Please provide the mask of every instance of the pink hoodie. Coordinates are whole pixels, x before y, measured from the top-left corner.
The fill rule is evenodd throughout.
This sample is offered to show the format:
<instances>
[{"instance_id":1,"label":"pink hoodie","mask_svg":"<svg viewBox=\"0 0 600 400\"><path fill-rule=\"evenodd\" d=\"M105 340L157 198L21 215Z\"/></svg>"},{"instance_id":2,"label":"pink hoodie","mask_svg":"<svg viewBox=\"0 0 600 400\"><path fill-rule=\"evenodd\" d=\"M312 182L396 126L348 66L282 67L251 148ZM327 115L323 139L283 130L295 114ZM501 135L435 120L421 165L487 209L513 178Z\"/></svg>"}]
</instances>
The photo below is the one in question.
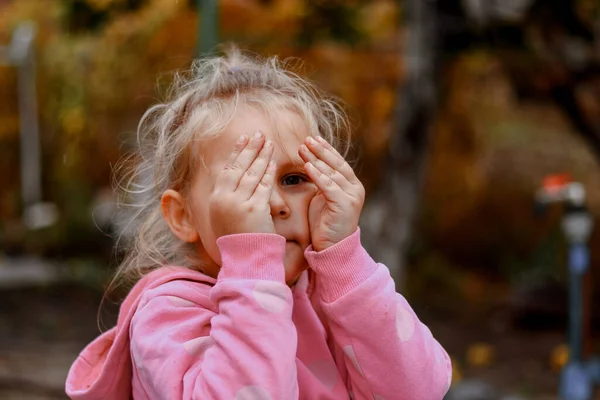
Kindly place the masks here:
<instances>
[{"instance_id":1,"label":"pink hoodie","mask_svg":"<svg viewBox=\"0 0 600 400\"><path fill-rule=\"evenodd\" d=\"M122 305L117 326L101 335L84 349L69 371L65 389L69 397L82 400L177 399L278 400L309 399L441 400L449 388L451 379L450 358L425 325L420 322L405 299L395 292L394 284L386 267L374 262L360 244L360 231L345 240L322 252L306 251L306 257L311 267L291 290L285 283L283 263L285 238L271 234L250 234L226 236L217 240L224 262L217 280L182 267L164 267L149 274L134 287Z\"/></svg>"}]
</instances>

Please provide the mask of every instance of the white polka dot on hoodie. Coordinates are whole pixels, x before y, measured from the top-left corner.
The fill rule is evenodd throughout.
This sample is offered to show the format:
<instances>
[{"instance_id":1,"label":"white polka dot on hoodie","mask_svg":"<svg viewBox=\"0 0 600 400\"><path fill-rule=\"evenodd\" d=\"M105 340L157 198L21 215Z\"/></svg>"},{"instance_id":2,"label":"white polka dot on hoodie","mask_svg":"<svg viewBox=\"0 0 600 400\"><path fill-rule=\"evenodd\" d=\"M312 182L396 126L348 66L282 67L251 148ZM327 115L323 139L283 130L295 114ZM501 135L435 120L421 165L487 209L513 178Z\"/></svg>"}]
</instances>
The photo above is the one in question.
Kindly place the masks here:
<instances>
[{"instance_id":1,"label":"white polka dot on hoodie","mask_svg":"<svg viewBox=\"0 0 600 400\"><path fill-rule=\"evenodd\" d=\"M214 340L209 336L204 337L199 337L188 341L183 344L183 346L188 353L193 356L198 356L203 354L208 348L214 344Z\"/></svg>"},{"instance_id":2,"label":"white polka dot on hoodie","mask_svg":"<svg viewBox=\"0 0 600 400\"><path fill-rule=\"evenodd\" d=\"M400 340L405 342L411 339L414 333L415 327L414 319L410 312L401 304L397 303L396 308L396 327L398 336Z\"/></svg>"},{"instance_id":3,"label":"white polka dot on hoodie","mask_svg":"<svg viewBox=\"0 0 600 400\"><path fill-rule=\"evenodd\" d=\"M236 397L235 395L235 400L272 400L272 398L268 392L264 389L260 387L256 386L245 386L237 392Z\"/></svg>"},{"instance_id":4,"label":"white polka dot on hoodie","mask_svg":"<svg viewBox=\"0 0 600 400\"><path fill-rule=\"evenodd\" d=\"M363 375L362 369L361 368L358 362L356 355L352 346L348 345L343 348L344 352L348 358L352 363L353 364L355 369L362 375Z\"/></svg>"},{"instance_id":5,"label":"white polka dot on hoodie","mask_svg":"<svg viewBox=\"0 0 600 400\"><path fill-rule=\"evenodd\" d=\"M286 298L288 288L277 282L265 281L260 281L255 284L252 294L254 298L261 307L267 311L273 313L279 313L283 311L288 304Z\"/></svg>"}]
</instances>

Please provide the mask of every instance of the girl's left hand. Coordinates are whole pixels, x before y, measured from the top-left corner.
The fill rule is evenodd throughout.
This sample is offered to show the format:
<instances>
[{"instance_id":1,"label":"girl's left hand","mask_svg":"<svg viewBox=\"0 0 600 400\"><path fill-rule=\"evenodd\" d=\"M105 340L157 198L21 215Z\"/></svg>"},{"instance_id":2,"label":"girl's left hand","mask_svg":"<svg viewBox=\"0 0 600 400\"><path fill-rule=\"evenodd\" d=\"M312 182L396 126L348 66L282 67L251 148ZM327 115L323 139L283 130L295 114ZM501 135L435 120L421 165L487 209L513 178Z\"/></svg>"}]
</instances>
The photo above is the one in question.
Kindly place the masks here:
<instances>
[{"instance_id":1,"label":"girl's left hand","mask_svg":"<svg viewBox=\"0 0 600 400\"><path fill-rule=\"evenodd\" d=\"M317 187L318 192L310 203L308 214L312 246L317 251L321 251L336 244L356 231L365 196L365 189L354 173L354 171L341 155L328 143L320 137L309 137L305 140L305 144L300 146L299 155L305 162L306 173Z\"/></svg>"}]
</instances>

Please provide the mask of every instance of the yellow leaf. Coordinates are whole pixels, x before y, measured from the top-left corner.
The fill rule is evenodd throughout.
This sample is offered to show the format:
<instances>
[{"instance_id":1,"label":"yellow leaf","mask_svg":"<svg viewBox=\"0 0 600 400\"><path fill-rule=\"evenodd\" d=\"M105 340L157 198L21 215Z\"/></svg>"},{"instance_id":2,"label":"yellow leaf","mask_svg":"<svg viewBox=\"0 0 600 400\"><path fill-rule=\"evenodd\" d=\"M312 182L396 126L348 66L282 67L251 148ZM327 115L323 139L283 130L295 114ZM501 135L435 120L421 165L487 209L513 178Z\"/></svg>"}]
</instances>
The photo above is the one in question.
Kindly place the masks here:
<instances>
[{"instance_id":1,"label":"yellow leaf","mask_svg":"<svg viewBox=\"0 0 600 400\"><path fill-rule=\"evenodd\" d=\"M495 355L495 350L493 346L486 343L474 343L467 348L466 360L468 365L479 368L484 367L491 365L494 359Z\"/></svg>"},{"instance_id":2,"label":"yellow leaf","mask_svg":"<svg viewBox=\"0 0 600 400\"><path fill-rule=\"evenodd\" d=\"M92 8L98 11L103 11L110 7L114 2L114 0L86 0L86 3Z\"/></svg>"},{"instance_id":3,"label":"yellow leaf","mask_svg":"<svg viewBox=\"0 0 600 400\"><path fill-rule=\"evenodd\" d=\"M64 111L61 116L61 124L65 132L68 137L72 137L77 135L81 133L85 127L85 118L83 110L78 107L76 108L71 108Z\"/></svg>"},{"instance_id":4,"label":"yellow leaf","mask_svg":"<svg viewBox=\"0 0 600 400\"><path fill-rule=\"evenodd\" d=\"M552 369L556 372L560 371L567 362L569 358L569 350L567 344L562 344L555 347L552 351L550 358L550 365Z\"/></svg>"}]
</instances>

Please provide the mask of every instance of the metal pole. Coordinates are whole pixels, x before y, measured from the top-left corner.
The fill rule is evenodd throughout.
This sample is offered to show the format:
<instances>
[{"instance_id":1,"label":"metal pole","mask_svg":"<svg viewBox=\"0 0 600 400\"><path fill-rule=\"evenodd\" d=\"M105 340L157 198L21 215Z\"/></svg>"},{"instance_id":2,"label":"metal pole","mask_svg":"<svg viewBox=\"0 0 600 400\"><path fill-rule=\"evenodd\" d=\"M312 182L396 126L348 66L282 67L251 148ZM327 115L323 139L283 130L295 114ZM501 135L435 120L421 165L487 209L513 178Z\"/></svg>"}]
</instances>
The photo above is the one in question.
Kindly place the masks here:
<instances>
[{"instance_id":1,"label":"metal pole","mask_svg":"<svg viewBox=\"0 0 600 400\"><path fill-rule=\"evenodd\" d=\"M562 373L559 389L561 400L589 400L593 397L595 364L585 359L583 352L584 335L583 282L589 268L590 256L588 245L588 240L593 228L593 219L585 204L585 191L580 184L572 183L567 191L567 202L562 223L565 236L569 245L568 263L569 279L569 360Z\"/></svg>"},{"instance_id":2,"label":"metal pole","mask_svg":"<svg viewBox=\"0 0 600 400\"><path fill-rule=\"evenodd\" d=\"M35 61L33 46L33 41L35 34L35 28L31 25L25 25L18 28L15 33L15 40L20 41L23 47L23 57L18 66L18 93L20 125L22 133L20 137L21 163L21 171L22 175L21 186L23 203L25 207L41 202L42 198L41 165L41 157L39 133L37 103Z\"/></svg>"},{"instance_id":3,"label":"metal pole","mask_svg":"<svg viewBox=\"0 0 600 400\"><path fill-rule=\"evenodd\" d=\"M197 57L207 54L214 51L219 40L218 27L218 0L197 0L197 8L199 17L198 36L196 54Z\"/></svg>"},{"instance_id":4,"label":"metal pole","mask_svg":"<svg viewBox=\"0 0 600 400\"><path fill-rule=\"evenodd\" d=\"M588 251L585 245L580 243L571 243L569 253L569 296L570 300L569 315L569 323L570 327L569 332L569 345L571 361L578 363L583 361L583 288L583 280L584 274L588 267Z\"/></svg>"},{"instance_id":5,"label":"metal pole","mask_svg":"<svg viewBox=\"0 0 600 400\"><path fill-rule=\"evenodd\" d=\"M21 191L22 204L24 209L23 216L26 226L31 229L41 228L54 224L58 218L58 211L54 203L46 203L42 201L42 176L41 147L38 120L38 111L36 87L36 68L34 46L36 31L35 25L31 22L23 22L16 27L11 42L9 46L0 46L0 64L5 64L17 67L18 73L18 81L17 86L19 115L20 149Z\"/></svg>"},{"instance_id":6,"label":"metal pole","mask_svg":"<svg viewBox=\"0 0 600 400\"><path fill-rule=\"evenodd\" d=\"M18 81L17 85L19 114L20 134L21 196L24 208L40 202L42 198L41 177L41 168L38 118L37 111L36 75L35 71L34 42L36 31L35 25L29 21L18 25L14 32L10 45L0 47L0 61L17 67L18 73Z\"/></svg>"}]
</instances>

